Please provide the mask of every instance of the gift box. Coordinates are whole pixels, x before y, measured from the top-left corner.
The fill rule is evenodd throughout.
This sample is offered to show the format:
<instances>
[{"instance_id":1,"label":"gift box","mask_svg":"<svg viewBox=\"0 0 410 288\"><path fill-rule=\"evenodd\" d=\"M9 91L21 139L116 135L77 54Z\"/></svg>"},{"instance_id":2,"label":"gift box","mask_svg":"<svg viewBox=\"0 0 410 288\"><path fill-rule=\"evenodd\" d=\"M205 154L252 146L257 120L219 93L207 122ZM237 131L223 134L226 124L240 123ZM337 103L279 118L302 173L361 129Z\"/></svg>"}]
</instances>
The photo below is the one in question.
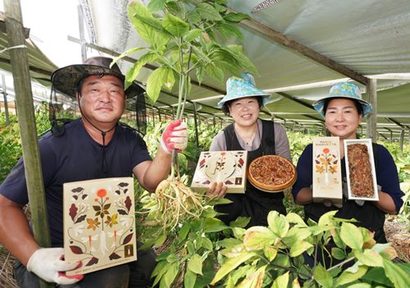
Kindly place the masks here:
<instances>
[{"instance_id":1,"label":"gift box","mask_svg":"<svg viewBox=\"0 0 410 288\"><path fill-rule=\"evenodd\" d=\"M330 201L335 204L341 204L343 196L341 170L339 137L317 137L313 139L313 166L312 191L313 201L316 202Z\"/></svg>"},{"instance_id":2,"label":"gift box","mask_svg":"<svg viewBox=\"0 0 410 288\"><path fill-rule=\"evenodd\" d=\"M196 191L203 192L207 191L210 183L215 182L223 182L227 187L227 193L245 193L246 179L247 155L247 150L238 150L236 151L207 151L201 152L192 181L191 188Z\"/></svg>"},{"instance_id":3,"label":"gift box","mask_svg":"<svg viewBox=\"0 0 410 288\"><path fill-rule=\"evenodd\" d=\"M67 272L68 275L84 274L137 260L135 225L134 183L132 177L120 177L118 178L108 178L64 183L63 187L64 193L64 256L66 261L71 263L81 261L82 264L80 268Z\"/></svg>"},{"instance_id":4,"label":"gift box","mask_svg":"<svg viewBox=\"0 0 410 288\"><path fill-rule=\"evenodd\" d=\"M346 169L346 174L348 190L348 199L354 200L377 201L379 200L378 193L376 175L373 153L372 140L370 139L346 139L344 142Z\"/></svg>"}]
</instances>

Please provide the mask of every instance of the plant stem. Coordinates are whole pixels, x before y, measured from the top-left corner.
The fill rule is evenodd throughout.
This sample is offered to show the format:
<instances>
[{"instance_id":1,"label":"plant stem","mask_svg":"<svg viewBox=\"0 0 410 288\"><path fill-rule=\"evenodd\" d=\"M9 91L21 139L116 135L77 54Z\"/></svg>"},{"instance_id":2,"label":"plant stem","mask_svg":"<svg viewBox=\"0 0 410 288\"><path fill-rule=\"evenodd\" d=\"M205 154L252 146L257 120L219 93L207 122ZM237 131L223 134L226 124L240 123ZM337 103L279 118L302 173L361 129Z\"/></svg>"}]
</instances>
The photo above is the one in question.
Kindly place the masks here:
<instances>
[{"instance_id":1,"label":"plant stem","mask_svg":"<svg viewBox=\"0 0 410 288\"><path fill-rule=\"evenodd\" d=\"M333 266L326 270L329 271L330 271L349 262L355 259L355 257L349 257L351 258L346 259L343 261Z\"/></svg>"}]
</instances>

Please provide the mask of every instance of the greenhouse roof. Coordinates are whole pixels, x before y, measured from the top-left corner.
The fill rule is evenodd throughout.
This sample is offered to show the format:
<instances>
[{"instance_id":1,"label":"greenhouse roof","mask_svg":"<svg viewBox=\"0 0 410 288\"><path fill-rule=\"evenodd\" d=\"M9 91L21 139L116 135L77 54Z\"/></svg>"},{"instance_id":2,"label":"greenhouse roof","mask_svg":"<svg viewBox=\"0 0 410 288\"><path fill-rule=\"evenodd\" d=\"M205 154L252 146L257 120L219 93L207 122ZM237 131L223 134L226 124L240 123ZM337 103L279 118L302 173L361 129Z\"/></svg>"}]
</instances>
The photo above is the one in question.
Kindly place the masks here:
<instances>
[{"instance_id":1,"label":"greenhouse roof","mask_svg":"<svg viewBox=\"0 0 410 288\"><path fill-rule=\"evenodd\" d=\"M388 135L410 129L410 5L408 0L382 1L378 0L265 0L230 0L229 7L233 10L248 14L252 18L241 23L241 29L244 35L243 43L246 53L257 67L259 74L255 76L257 86L272 94L275 101L268 105L265 115L269 118L271 112L275 118L298 125L321 127L321 117L310 107L313 101L326 94L331 84L344 80L354 81L365 93L367 83L372 79L377 79L377 126L379 134ZM88 36L69 35L70 41L84 44L89 48L102 53L116 55L132 47L143 45L142 41L130 27L126 14L127 0L84 0L79 2L82 9L83 20ZM194 85L190 96L191 108L196 107L199 111L223 117L222 112L215 106L225 92L224 84L206 80L200 85ZM156 105L160 107L170 107L178 101L174 93L162 93ZM147 66L138 79L143 85L152 69ZM123 63L122 69L126 70L129 64ZM81 48L79 44L77 53L81 56ZM53 13L64 13L64 11L49 11Z\"/></svg>"}]
</instances>

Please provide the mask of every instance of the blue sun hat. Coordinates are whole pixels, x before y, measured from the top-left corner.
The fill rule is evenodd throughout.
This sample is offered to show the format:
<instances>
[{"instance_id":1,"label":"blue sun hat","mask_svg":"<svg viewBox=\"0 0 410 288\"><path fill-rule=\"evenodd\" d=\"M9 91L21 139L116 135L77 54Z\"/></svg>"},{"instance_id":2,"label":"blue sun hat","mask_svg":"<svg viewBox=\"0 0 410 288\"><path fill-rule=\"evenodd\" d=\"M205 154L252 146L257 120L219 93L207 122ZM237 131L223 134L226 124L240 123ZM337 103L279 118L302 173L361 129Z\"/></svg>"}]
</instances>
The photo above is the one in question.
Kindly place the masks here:
<instances>
[{"instance_id":1,"label":"blue sun hat","mask_svg":"<svg viewBox=\"0 0 410 288\"><path fill-rule=\"evenodd\" d=\"M365 117L372 112L372 108L371 104L366 101L362 99L362 95L360 90L358 86L352 83L348 82L342 82L333 85L329 91L329 95L316 101L313 105L314 109L318 112L324 117L324 111L323 111L326 100L333 98L345 98L355 100L361 104L362 108L362 116Z\"/></svg>"},{"instance_id":2,"label":"blue sun hat","mask_svg":"<svg viewBox=\"0 0 410 288\"><path fill-rule=\"evenodd\" d=\"M272 102L271 95L260 89L256 88L256 87L253 75L247 72L242 73L240 78L235 76L228 79L226 83L226 88L227 92L225 96L218 102L217 107L222 108L226 102L242 98L249 97L259 96L262 98L262 102L263 106L271 102Z\"/></svg>"}]
</instances>

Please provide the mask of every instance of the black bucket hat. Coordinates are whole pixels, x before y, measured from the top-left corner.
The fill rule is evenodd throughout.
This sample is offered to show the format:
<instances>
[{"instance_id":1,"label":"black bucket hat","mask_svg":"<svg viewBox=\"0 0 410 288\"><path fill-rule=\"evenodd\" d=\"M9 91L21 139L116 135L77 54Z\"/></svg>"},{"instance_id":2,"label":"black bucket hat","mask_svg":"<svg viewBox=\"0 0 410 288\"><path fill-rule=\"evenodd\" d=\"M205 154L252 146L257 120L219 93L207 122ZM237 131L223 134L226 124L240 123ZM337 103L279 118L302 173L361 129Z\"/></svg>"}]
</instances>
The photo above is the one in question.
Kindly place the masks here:
<instances>
[{"instance_id":1,"label":"black bucket hat","mask_svg":"<svg viewBox=\"0 0 410 288\"><path fill-rule=\"evenodd\" d=\"M94 75L114 75L122 81L124 81L125 77L116 63L110 66L113 60L112 58L99 56L89 58L82 64L76 64L63 67L54 71L51 77L52 85L55 90L71 97L75 98L80 81L89 76ZM145 89L136 83L134 82L125 90L126 98L130 99L145 92Z\"/></svg>"}]
</instances>

